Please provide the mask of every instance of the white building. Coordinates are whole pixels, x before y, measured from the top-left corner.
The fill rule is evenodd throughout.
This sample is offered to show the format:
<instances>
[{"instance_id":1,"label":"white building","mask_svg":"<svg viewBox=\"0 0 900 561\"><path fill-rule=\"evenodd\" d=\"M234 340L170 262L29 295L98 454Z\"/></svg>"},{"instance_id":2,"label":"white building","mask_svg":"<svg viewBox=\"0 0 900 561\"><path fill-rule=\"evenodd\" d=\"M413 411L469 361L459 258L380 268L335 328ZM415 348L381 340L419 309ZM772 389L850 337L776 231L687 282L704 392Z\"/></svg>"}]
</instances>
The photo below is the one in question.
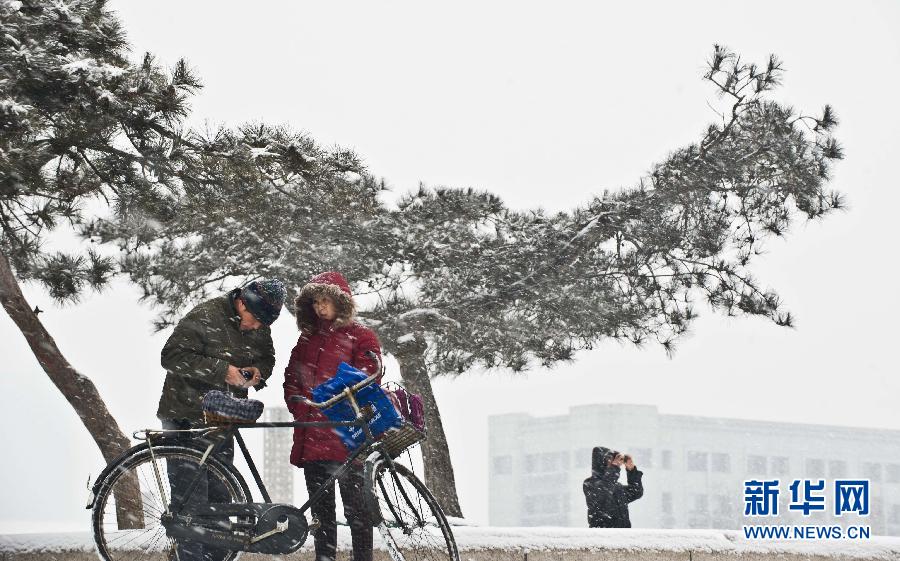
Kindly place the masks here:
<instances>
[{"instance_id":1,"label":"white building","mask_svg":"<svg viewBox=\"0 0 900 561\"><path fill-rule=\"evenodd\" d=\"M264 429L263 480L273 502L290 504L294 503L294 472L299 471L288 461L293 441L293 430L284 428ZM265 408L264 422L290 422L294 420L291 414L286 407Z\"/></svg>"},{"instance_id":2,"label":"white building","mask_svg":"<svg viewBox=\"0 0 900 561\"><path fill-rule=\"evenodd\" d=\"M489 421L489 523L498 526L586 526L586 507L581 483L590 473L592 447L601 445L632 454L644 475L645 496L630 506L632 525L647 528L739 528L742 523L761 523L743 516L745 479L780 479L780 516L768 523L849 523L848 516L837 520L829 513L817 513L807 518L787 508L790 498L788 487L794 479L862 478L870 480L870 516L855 522L871 526L873 534L900 535L900 431L782 423L660 414L655 406L610 404L572 407L567 415L544 417L519 414L492 416Z\"/></svg>"}]
</instances>

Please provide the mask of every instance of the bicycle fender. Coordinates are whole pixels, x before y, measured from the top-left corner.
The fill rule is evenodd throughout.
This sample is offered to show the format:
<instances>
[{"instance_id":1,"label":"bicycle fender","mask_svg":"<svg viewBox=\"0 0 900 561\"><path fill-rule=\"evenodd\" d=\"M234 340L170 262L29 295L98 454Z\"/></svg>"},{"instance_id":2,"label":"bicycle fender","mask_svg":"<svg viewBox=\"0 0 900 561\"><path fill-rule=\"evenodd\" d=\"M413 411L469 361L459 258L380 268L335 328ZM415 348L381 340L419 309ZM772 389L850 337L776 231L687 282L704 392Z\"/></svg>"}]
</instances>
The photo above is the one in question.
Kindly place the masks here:
<instances>
[{"instance_id":1,"label":"bicycle fender","mask_svg":"<svg viewBox=\"0 0 900 561\"><path fill-rule=\"evenodd\" d=\"M147 442L143 442L132 447L127 450L108 463L97 477L94 483L91 487L88 503L85 508L89 510L93 508L96 497L102 482L124 461L131 456L149 448L150 444ZM170 445L175 445L183 447L191 447L203 453L206 449L196 446L191 446L189 441L180 436L173 436L159 435L154 437L153 442L153 447L158 447ZM240 484L247 490L246 483L241 479Z\"/></svg>"},{"instance_id":2,"label":"bicycle fender","mask_svg":"<svg viewBox=\"0 0 900 561\"><path fill-rule=\"evenodd\" d=\"M88 503L85 508L89 510L93 508L99 488L108 475L121 463L127 458L143 449L147 448L149 445L145 442L132 447L122 453L107 464L97 477L91 488Z\"/></svg>"},{"instance_id":3,"label":"bicycle fender","mask_svg":"<svg viewBox=\"0 0 900 561\"><path fill-rule=\"evenodd\" d=\"M364 499L367 504L373 524L376 525L383 521L377 517L377 513L379 513L378 502L375 491L372 487L374 479L374 473L377 465L384 461L390 461L380 450L376 450L367 457L364 464L364 486L366 491L364 494Z\"/></svg>"}]
</instances>

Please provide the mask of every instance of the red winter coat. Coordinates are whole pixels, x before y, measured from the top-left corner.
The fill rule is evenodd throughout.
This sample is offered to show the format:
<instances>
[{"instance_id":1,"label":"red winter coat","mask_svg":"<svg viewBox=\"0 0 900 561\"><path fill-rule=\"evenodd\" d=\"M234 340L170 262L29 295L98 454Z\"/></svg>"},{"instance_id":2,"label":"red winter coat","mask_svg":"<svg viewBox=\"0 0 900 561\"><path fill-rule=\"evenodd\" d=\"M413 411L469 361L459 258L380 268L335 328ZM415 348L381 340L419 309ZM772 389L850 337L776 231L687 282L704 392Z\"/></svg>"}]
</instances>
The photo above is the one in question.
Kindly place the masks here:
<instances>
[{"instance_id":1,"label":"red winter coat","mask_svg":"<svg viewBox=\"0 0 900 561\"><path fill-rule=\"evenodd\" d=\"M320 411L301 402L290 401L290 396L301 395L309 399L313 388L333 377L340 363L345 362L369 373L379 373L381 354L379 342L374 332L352 320L355 310L349 286L339 273L324 273L315 277L302 290L295 303L301 334L293 350L285 372L284 393L287 406L297 421L324 422L328 420ZM294 441L290 458L292 464L300 466L305 462L327 460L343 462L347 457L348 451L332 428L299 427L294 430ZM334 321L319 320L312 308L312 298L323 294L332 298L338 308L338 316ZM377 360L365 355L367 351L373 351L378 356Z\"/></svg>"}]
</instances>

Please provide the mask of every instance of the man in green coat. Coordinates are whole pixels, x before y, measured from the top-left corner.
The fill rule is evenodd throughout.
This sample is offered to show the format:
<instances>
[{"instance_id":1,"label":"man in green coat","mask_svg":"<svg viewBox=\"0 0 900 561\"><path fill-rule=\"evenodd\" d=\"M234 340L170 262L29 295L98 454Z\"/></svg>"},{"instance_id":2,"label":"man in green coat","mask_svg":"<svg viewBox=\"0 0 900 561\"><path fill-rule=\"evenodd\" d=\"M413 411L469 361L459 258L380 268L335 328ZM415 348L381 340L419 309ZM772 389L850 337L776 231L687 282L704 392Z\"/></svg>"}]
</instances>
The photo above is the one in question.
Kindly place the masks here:
<instances>
[{"instance_id":1,"label":"man in green coat","mask_svg":"<svg viewBox=\"0 0 900 561\"><path fill-rule=\"evenodd\" d=\"M188 312L176 326L161 351L161 364L167 371L157 415L166 430L185 430L203 425L202 396L209 391L216 390L230 392L237 397L245 398L249 388L262 389L271 375L275 360L273 343L269 326L277 319L284 304L285 290L280 280L273 279L251 282L246 286L200 304ZM228 502L229 492L220 481L209 474L198 482L186 500L185 506L198 505L207 502ZM229 552L182 539L177 545L178 561L217 561L224 558ZM193 480L196 466L182 465L182 461L170 460L167 465L172 498L183 496ZM220 444L216 457L229 465L233 460L233 442L229 441Z\"/></svg>"},{"instance_id":2,"label":"man in green coat","mask_svg":"<svg viewBox=\"0 0 900 561\"><path fill-rule=\"evenodd\" d=\"M162 350L161 363L167 372L157 415L162 420L202 422L201 398L207 392L213 390L229 391L238 397L246 397L248 387L262 388L272 372L275 360L273 343L269 326L276 320L284 303L285 289L279 280L253 281L245 287L197 305L178 323ZM252 379L246 380L239 370L252 371Z\"/></svg>"}]
</instances>

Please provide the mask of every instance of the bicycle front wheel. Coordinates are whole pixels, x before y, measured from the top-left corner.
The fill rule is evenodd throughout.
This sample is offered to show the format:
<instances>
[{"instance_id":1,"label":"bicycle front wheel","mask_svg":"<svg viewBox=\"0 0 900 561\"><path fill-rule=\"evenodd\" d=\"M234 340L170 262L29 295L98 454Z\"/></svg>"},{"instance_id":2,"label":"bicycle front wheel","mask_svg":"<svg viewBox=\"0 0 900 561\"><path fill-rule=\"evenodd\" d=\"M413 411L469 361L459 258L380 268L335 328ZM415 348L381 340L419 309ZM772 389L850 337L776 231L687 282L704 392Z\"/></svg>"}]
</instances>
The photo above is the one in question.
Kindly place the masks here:
<instances>
[{"instance_id":1,"label":"bicycle front wheel","mask_svg":"<svg viewBox=\"0 0 900 561\"><path fill-rule=\"evenodd\" d=\"M247 502L249 496L242 478L225 465L210 456L203 461L204 453L188 446L154 446L152 451L148 448L138 448L112 468L99 486L92 513L92 523L95 542L101 557L106 561L176 561L180 558L193 556L185 553L187 547L193 552L200 551L216 561L234 561L241 552L224 550L204 551L204 546L193 542L176 544L161 524L161 516L169 511L173 493L178 494L177 479L171 476L177 469L181 475L200 472L205 492L216 495L213 502Z\"/></svg>"},{"instance_id":2,"label":"bicycle front wheel","mask_svg":"<svg viewBox=\"0 0 900 561\"><path fill-rule=\"evenodd\" d=\"M379 457L366 463L366 478L367 492L371 505L371 511L393 561L459 561L457 546L449 524L438 502L424 484L406 467Z\"/></svg>"}]
</instances>

